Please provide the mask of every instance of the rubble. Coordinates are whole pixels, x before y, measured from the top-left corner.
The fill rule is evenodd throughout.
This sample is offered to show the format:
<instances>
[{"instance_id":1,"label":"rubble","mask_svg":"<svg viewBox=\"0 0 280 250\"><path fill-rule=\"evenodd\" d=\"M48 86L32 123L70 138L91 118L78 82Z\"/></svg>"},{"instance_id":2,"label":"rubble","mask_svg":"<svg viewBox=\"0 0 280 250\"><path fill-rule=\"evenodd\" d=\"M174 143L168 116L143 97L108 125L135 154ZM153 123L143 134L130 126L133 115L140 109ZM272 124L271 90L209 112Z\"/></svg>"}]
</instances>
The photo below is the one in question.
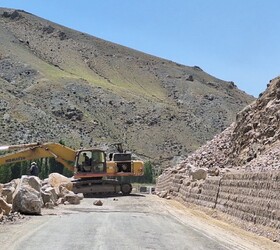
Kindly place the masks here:
<instances>
[{"instance_id":1,"label":"rubble","mask_svg":"<svg viewBox=\"0 0 280 250\"><path fill-rule=\"evenodd\" d=\"M20 220L22 220L26 218L25 216L17 212L12 212L10 213L6 216L1 217L1 212L0 215L0 225L6 224L8 223L12 223L12 224Z\"/></svg>"},{"instance_id":2,"label":"rubble","mask_svg":"<svg viewBox=\"0 0 280 250\"><path fill-rule=\"evenodd\" d=\"M83 194L76 194L71 191L73 186L71 179L68 178L57 173L51 173L47 179L41 180L35 176L29 176L23 175L20 179L16 179L4 184L0 184L0 223L3 221L13 221L14 216L19 218L18 214L35 215L40 215L42 208L52 209L60 204L79 204L83 198Z\"/></svg>"},{"instance_id":3,"label":"rubble","mask_svg":"<svg viewBox=\"0 0 280 250\"><path fill-rule=\"evenodd\" d=\"M265 227L269 230L279 230L280 226L280 196L279 189L280 167L280 83L280 77L273 79L268 88L261 97L237 114L236 122L232 123L229 127L202 146L180 163L175 166L167 168L157 179L156 191L159 196L165 198L169 196L185 203L190 203L218 210L243 221L245 229L247 223L252 223L255 228ZM198 178L193 174L201 172ZM272 240L280 241L280 233L278 238Z\"/></svg>"}]
</instances>

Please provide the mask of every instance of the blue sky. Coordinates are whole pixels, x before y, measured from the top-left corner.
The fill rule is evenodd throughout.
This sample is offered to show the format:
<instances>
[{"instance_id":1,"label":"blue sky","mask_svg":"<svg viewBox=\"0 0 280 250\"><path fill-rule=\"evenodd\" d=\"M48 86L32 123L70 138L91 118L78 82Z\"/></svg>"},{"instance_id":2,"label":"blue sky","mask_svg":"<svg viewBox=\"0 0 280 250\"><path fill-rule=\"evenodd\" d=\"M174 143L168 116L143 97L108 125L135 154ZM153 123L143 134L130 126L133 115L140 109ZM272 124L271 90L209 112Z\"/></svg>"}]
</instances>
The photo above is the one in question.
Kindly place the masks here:
<instances>
[{"instance_id":1,"label":"blue sky","mask_svg":"<svg viewBox=\"0 0 280 250\"><path fill-rule=\"evenodd\" d=\"M58 0L0 0L0 7L22 9L49 20L103 39L123 45L150 54L190 66L197 65L210 74L221 79L235 82L238 87L248 93L257 97L265 89L268 82L280 74L279 60L280 56L280 22L279 17L280 1L276 0Z\"/></svg>"}]
</instances>

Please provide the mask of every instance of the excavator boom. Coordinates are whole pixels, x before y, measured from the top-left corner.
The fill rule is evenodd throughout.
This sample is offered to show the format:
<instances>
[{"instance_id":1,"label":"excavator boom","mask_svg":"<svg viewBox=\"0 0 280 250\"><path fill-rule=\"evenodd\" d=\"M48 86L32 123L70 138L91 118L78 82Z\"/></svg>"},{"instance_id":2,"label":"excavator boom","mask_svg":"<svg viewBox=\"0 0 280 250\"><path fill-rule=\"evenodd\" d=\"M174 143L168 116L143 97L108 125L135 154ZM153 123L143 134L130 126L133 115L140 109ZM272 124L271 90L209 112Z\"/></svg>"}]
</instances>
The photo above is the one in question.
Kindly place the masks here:
<instances>
[{"instance_id":1,"label":"excavator boom","mask_svg":"<svg viewBox=\"0 0 280 250\"><path fill-rule=\"evenodd\" d=\"M76 151L72 149L57 143L46 143L42 144L38 143L33 143L31 144L27 144L7 146L0 146L0 150L6 150L8 151L13 150L22 149L22 150L4 155L0 157L0 165L19 162L23 161L34 160L42 158L51 158L49 157L55 158L58 162L62 163L65 167L71 171L74 171L74 166Z\"/></svg>"},{"instance_id":2,"label":"excavator boom","mask_svg":"<svg viewBox=\"0 0 280 250\"><path fill-rule=\"evenodd\" d=\"M29 144L22 144L16 145L4 146L0 146L0 151L4 151L15 150L19 149L26 148L34 147L40 145L40 143L31 143Z\"/></svg>"}]
</instances>

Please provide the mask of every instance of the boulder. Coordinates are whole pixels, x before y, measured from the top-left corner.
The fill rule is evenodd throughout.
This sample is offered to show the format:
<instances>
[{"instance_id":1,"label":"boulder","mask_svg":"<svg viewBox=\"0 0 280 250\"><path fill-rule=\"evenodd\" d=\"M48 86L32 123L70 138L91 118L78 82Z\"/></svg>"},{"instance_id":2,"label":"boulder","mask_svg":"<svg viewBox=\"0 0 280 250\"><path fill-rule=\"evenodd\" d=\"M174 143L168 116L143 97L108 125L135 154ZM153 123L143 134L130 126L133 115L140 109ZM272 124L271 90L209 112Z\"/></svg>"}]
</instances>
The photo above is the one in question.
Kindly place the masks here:
<instances>
[{"instance_id":1,"label":"boulder","mask_svg":"<svg viewBox=\"0 0 280 250\"><path fill-rule=\"evenodd\" d=\"M48 202L44 204L45 208L52 209L54 209L55 204L52 202Z\"/></svg>"},{"instance_id":2,"label":"boulder","mask_svg":"<svg viewBox=\"0 0 280 250\"><path fill-rule=\"evenodd\" d=\"M45 192L50 194L51 195L51 199L53 202L57 200L58 199L58 195L55 189L56 188L51 187L47 187L49 188L45 189Z\"/></svg>"},{"instance_id":3,"label":"boulder","mask_svg":"<svg viewBox=\"0 0 280 250\"><path fill-rule=\"evenodd\" d=\"M162 198L166 198L168 193L167 191L162 191L159 193L159 197Z\"/></svg>"},{"instance_id":4,"label":"boulder","mask_svg":"<svg viewBox=\"0 0 280 250\"><path fill-rule=\"evenodd\" d=\"M41 194L44 205L47 208L52 208L56 205L58 205L57 201L59 194L59 188L55 187L57 188L52 187L50 184L45 183L45 184L41 189Z\"/></svg>"},{"instance_id":5,"label":"boulder","mask_svg":"<svg viewBox=\"0 0 280 250\"><path fill-rule=\"evenodd\" d=\"M0 211L1 209L4 215L9 215L10 211L11 213L12 206L6 202L3 198L0 197Z\"/></svg>"},{"instance_id":6,"label":"boulder","mask_svg":"<svg viewBox=\"0 0 280 250\"><path fill-rule=\"evenodd\" d=\"M192 181L201 180L201 179L205 180L207 176L207 171L203 169L199 169L192 172L191 170L190 175L192 179Z\"/></svg>"},{"instance_id":7,"label":"boulder","mask_svg":"<svg viewBox=\"0 0 280 250\"><path fill-rule=\"evenodd\" d=\"M78 195L73 193L73 192L70 191L69 193L65 195L66 202L69 202L71 204L80 204L80 199Z\"/></svg>"},{"instance_id":8,"label":"boulder","mask_svg":"<svg viewBox=\"0 0 280 250\"><path fill-rule=\"evenodd\" d=\"M27 214L36 215L41 214L41 208L43 204L41 196L41 193L37 191L31 187L27 185L23 185L15 191L15 193L13 201L12 208L14 212L19 212L23 214Z\"/></svg>"},{"instance_id":9,"label":"boulder","mask_svg":"<svg viewBox=\"0 0 280 250\"><path fill-rule=\"evenodd\" d=\"M19 212L25 214L41 214L41 208L43 204L43 203L40 191L35 190L38 189L40 190L40 187L39 182L41 181L36 178L38 177L30 176L22 176L19 184L18 184L13 196L12 208L14 212Z\"/></svg>"},{"instance_id":10,"label":"boulder","mask_svg":"<svg viewBox=\"0 0 280 250\"><path fill-rule=\"evenodd\" d=\"M41 192L41 196L44 204L46 207L46 203L52 202L51 201L51 194L42 190Z\"/></svg>"},{"instance_id":11,"label":"boulder","mask_svg":"<svg viewBox=\"0 0 280 250\"><path fill-rule=\"evenodd\" d=\"M36 176L29 176L23 175L21 179L21 185L28 185L37 191L40 192L41 188L41 180Z\"/></svg>"},{"instance_id":12,"label":"boulder","mask_svg":"<svg viewBox=\"0 0 280 250\"><path fill-rule=\"evenodd\" d=\"M84 197L83 193L79 193L77 194L76 194L79 198L81 201Z\"/></svg>"},{"instance_id":13,"label":"boulder","mask_svg":"<svg viewBox=\"0 0 280 250\"><path fill-rule=\"evenodd\" d=\"M58 198L58 200L56 202L57 205L62 204L64 204L65 200L66 201L65 197L62 197Z\"/></svg>"},{"instance_id":14,"label":"boulder","mask_svg":"<svg viewBox=\"0 0 280 250\"><path fill-rule=\"evenodd\" d=\"M12 204L13 198L13 193L15 192L15 188L12 186L5 188L2 189L2 196L5 197L6 202L10 204Z\"/></svg>"},{"instance_id":15,"label":"boulder","mask_svg":"<svg viewBox=\"0 0 280 250\"><path fill-rule=\"evenodd\" d=\"M102 206L103 204L104 203L100 200L96 200L96 202L95 200L93 204L97 206Z\"/></svg>"},{"instance_id":16,"label":"boulder","mask_svg":"<svg viewBox=\"0 0 280 250\"><path fill-rule=\"evenodd\" d=\"M72 192L73 191L69 191L66 187L62 186L59 186L58 191L58 196L60 197L64 197L68 194Z\"/></svg>"},{"instance_id":17,"label":"boulder","mask_svg":"<svg viewBox=\"0 0 280 250\"><path fill-rule=\"evenodd\" d=\"M49 179L48 178L44 178L46 179L42 180L42 187L46 185L51 185L49 183Z\"/></svg>"},{"instance_id":18,"label":"boulder","mask_svg":"<svg viewBox=\"0 0 280 250\"><path fill-rule=\"evenodd\" d=\"M51 173L49 176L48 181L49 179L49 184L53 187L58 187L62 185L68 189L68 190L72 191L73 187L73 184L70 179L58 173Z\"/></svg>"}]
</instances>

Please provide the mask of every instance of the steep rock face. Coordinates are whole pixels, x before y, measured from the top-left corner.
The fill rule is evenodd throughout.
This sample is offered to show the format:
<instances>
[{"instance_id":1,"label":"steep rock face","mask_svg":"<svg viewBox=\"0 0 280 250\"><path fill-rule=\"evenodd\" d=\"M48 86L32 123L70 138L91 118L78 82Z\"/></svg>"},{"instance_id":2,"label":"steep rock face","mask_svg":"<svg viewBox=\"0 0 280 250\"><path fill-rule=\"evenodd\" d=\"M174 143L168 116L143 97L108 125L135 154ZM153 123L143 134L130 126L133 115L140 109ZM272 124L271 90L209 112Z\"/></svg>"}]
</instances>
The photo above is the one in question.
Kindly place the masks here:
<instances>
[{"instance_id":1,"label":"steep rock face","mask_svg":"<svg viewBox=\"0 0 280 250\"><path fill-rule=\"evenodd\" d=\"M237 114L236 122L197 150L178 165L168 168L159 177L157 181L157 191L161 197L166 197L170 196L183 202L192 203L216 209L247 222L241 226L249 230L254 230L276 241L280 241L279 233L280 227L280 194L279 189L280 167L279 113L280 107L279 103L280 77L273 79L267 89L260 98ZM199 180L195 180L192 175L198 170L203 170L207 172L207 177ZM267 234L266 227L270 228L271 232Z\"/></svg>"},{"instance_id":2,"label":"steep rock face","mask_svg":"<svg viewBox=\"0 0 280 250\"><path fill-rule=\"evenodd\" d=\"M234 171L261 171L280 170L280 165L279 156L280 152L279 148L280 140L280 90L280 76L270 81L269 86L259 99L250 104L237 114L236 122L232 123L229 127L202 146L179 164L175 168L182 172L192 168L206 168L210 171L218 168L221 172Z\"/></svg>"},{"instance_id":3,"label":"steep rock face","mask_svg":"<svg viewBox=\"0 0 280 250\"><path fill-rule=\"evenodd\" d=\"M237 115L236 124L232 137L232 153L230 156L232 162L236 165L250 165L253 167L257 161L251 161L263 155L273 154L277 154L277 148L279 147L280 135L280 78L278 77L271 81L268 88L260 98L247 107ZM263 165L263 170L273 167L273 164L269 163L267 167Z\"/></svg>"},{"instance_id":4,"label":"steep rock face","mask_svg":"<svg viewBox=\"0 0 280 250\"><path fill-rule=\"evenodd\" d=\"M237 112L253 101L254 98L237 89L234 83L220 80L208 74L197 66L190 67L152 56L69 29L22 11L0 9L0 34L1 38L0 49L0 126L3 132L0 136L2 144L15 144L36 141L56 141L63 140L72 147L89 146L98 146L122 140L125 147L146 159L150 159L157 163L168 163L172 157L190 153L232 123Z\"/></svg>"}]
</instances>

